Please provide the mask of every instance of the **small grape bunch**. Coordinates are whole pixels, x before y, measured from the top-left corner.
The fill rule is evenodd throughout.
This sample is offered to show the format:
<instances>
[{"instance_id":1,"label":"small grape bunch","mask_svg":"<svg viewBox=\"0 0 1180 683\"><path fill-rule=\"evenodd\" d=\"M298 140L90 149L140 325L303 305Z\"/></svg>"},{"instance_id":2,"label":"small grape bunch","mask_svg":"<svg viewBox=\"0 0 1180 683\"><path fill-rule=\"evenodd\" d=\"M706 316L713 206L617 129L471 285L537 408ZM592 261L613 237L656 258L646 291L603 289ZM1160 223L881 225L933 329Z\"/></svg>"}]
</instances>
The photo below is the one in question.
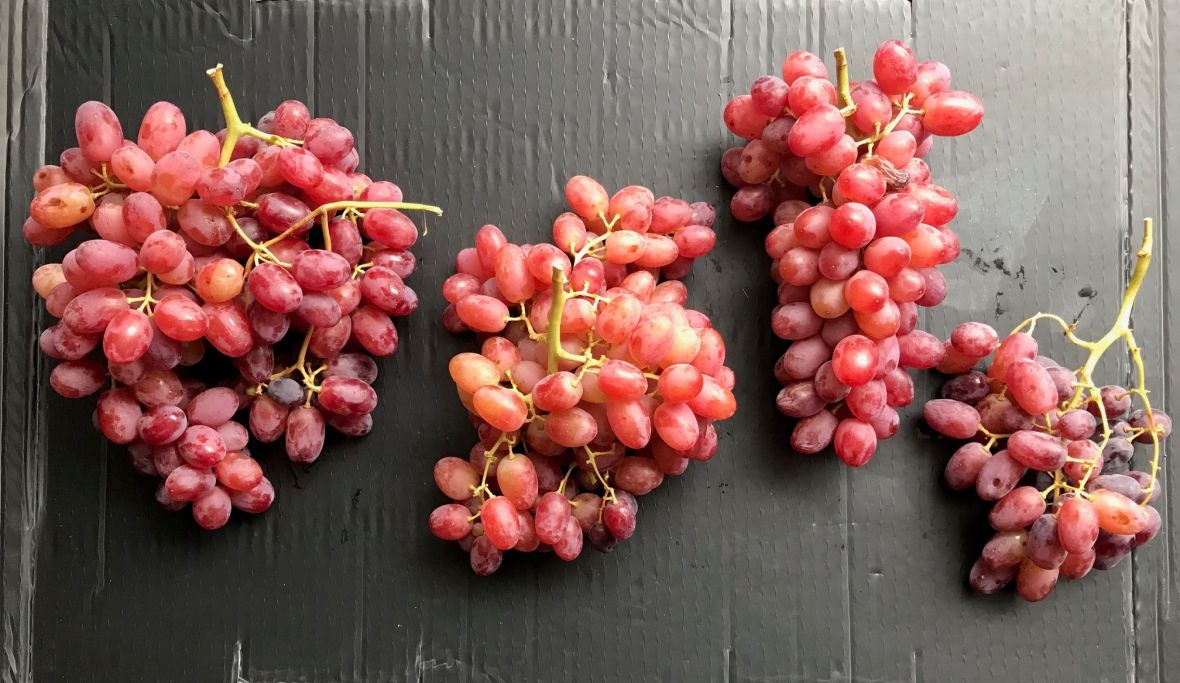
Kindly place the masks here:
<instances>
[{"instance_id":1,"label":"small grape bunch","mask_svg":"<svg viewBox=\"0 0 1180 683\"><path fill-rule=\"evenodd\" d=\"M718 449L715 423L735 413L734 374L725 364L725 342L705 314L686 307L688 289L679 280L715 243L712 207L668 197L657 198L646 188L631 185L611 195L595 180L577 175L564 188L573 213L562 213L553 224L553 243L512 244L496 226L485 225L476 232L475 246L458 252L455 273L444 282L444 325L453 332L474 331L482 338L481 350L453 356L448 369L480 438L466 458L446 456L434 466L437 487L452 501L433 510L428 525L435 537L460 543L477 575L496 572L506 551L551 551L566 562L578 557L586 543L603 552L635 533L639 497L661 485L665 477L681 475L692 460L708 461Z\"/></svg>"},{"instance_id":2,"label":"small grape bunch","mask_svg":"<svg viewBox=\"0 0 1180 683\"><path fill-rule=\"evenodd\" d=\"M783 386L775 403L782 414L798 419L790 438L793 450L807 455L832 447L845 464L863 467L876 451L880 439L890 438L899 428L898 410L913 401L913 383L905 368L930 368L942 361L942 347L917 328L918 308L937 306L947 295L947 282L937 267L957 259L960 241L948 225L959 209L951 192L932 184L930 170L922 159L937 135L961 135L975 128L983 117L982 104L972 94L950 91L950 71L940 62L917 63L911 48L898 41L887 41L879 47L873 61L874 79L850 84L843 50L836 50L837 83L827 80L827 69L817 55L802 51L791 54L783 63L783 78L764 76L754 82L750 94L737 96L724 108L726 126L749 143L728 150L722 158L722 173L737 189L730 211L739 221L754 221L772 213L775 227L764 240L779 298L770 323L775 336L793 343L775 364L775 376ZM810 207L809 192L821 203Z\"/></svg>"},{"instance_id":3,"label":"small grape bunch","mask_svg":"<svg viewBox=\"0 0 1180 683\"><path fill-rule=\"evenodd\" d=\"M1148 268L1152 247L1151 220L1145 222L1145 238L1114 326L1095 342L1076 337L1074 325L1053 314L1039 313L1023 322L1001 342L992 327L976 322L963 323L953 330L940 371L954 375L942 388L942 398L929 401L922 407L926 424L950 438L969 440L950 457L944 473L949 487L958 490L974 489L980 498L994 503L987 519L996 532L970 571L970 586L981 594L993 594L1015 579L1017 593L1029 602L1043 600L1060 578L1079 579L1094 569L1106 570L1116 566L1131 550L1152 540L1161 528L1161 517L1153 505L1158 500L1161 442L1171 431L1171 418L1149 402L1141 351L1129 326L1132 305ZM1042 319L1059 324L1069 342L1088 353L1082 368L1073 371L1040 354L1033 332ZM1120 340L1126 343L1138 377L1136 386L1096 385L1092 375L1102 355ZM1136 444L1150 445L1151 457L1146 471L1131 469ZM971 368L994 351L994 358L985 373ZM1143 407L1133 409L1136 397Z\"/></svg>"},{"instance_id":4,"label":"small grape bunch","mask_svg":"<svg viewBox=\"0 0 1180 683\"><path fill-rule=\"evenodd\" d=\"M211 530L227 524L232 508L258 514L272 505L274 488L249 450L250 438L266 444L283 438L288 458L299 463L313 463L323 450L326 426L356 437L369 432L376 400L374 356L392 355L398 344L393 318L415 311L418 297L403 281L416 267L411 251L419 230L402 210L441 212L437 207L404 203L398 186L360 174L352 132L329 118L312 118L305 104L289 99L262 117L257 127L241 121L219 66L207 72L221 101L226 127L217 133L201 129L189 132L183 111L167 101L152 105L142 119L136 141L127 140L116 113L100 101L81 104L74 117L78 146L62 152L59 165L44 165L34 174L35 195L22 234L32 246L51 247L80 236L60 261L40 266L32 283L55 322L40 335L41 351L60 362L52 371L49 384L63 397L78 398L100 393L94 422L108 440L127 446L136 470L162 479L155 497L164 508L177 511L189 505L198 524Z\"/></svg>"}]
</instances>

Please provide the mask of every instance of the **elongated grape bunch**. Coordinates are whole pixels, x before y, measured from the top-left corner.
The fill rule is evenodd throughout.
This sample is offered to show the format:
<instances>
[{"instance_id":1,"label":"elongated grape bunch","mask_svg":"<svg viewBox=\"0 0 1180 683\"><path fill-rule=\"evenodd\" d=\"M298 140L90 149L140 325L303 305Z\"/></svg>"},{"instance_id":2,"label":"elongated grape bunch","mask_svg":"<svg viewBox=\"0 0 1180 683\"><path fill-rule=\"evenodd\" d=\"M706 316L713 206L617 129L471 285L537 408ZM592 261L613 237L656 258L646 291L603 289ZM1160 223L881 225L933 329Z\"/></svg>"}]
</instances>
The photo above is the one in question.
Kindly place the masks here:
<instances>
[{"instance_id":1,"label":"elongated grape bunch","mask_svg":"<svg viewBox=\"0 0 1180 683\"><path fill-rule=\"evenodd\" d=\"M925 403L922 413L929 427L948 437L967 441L949 459L944 474L950 488L975 491L980 498L994 503L987 519L995 532L970 571L970 586L979 593L992 594L1015 579L1017 593L1029 602L1045 599L1060 577L1079 580L1093 569L1111 569L1135 548L1152 540L1161 528L1161 516L1153 506L1159 498L1160 444L1171 432L1171 418L1149 402L1142 353L1129 326L1132 306L1149 264L1152 244L1151 225L1147 220L1143 245L1114 326L1098 341L1086 341L1075 336L1074 325L1053 314L1040 313L1026 320L1001 342L992 327L976 322L963 323L953 330L940 371L954 375L942 388L942 397ZM1087 353L1079 371L1042 355L1033 333L1040 320L1060 325L1067 340ZM1118 341L1125 342L1138 375L1137 386L1097 385L1092 375L1101 357ZM1136 445L1146 445L1152 450L1146 470L1133 469ZM972 369L994 351L987 370Z\"/></svg>"},{"instance_id":2,"label":"elongated grape bunch","mask_svg":"<svg viewBox=\"0 0 1180 683\"><path fill-rule=\"evenodd\" d=\"M942 361L942 344L917 327L918 308L941 304L947 293L946 279L937 268L958 258L960 241L948 225L958 212L951 192L932 184L930 170L922 159L938 135L961 135L978 126L984 110L975 96L951 90L948 67L938 62L917 63L911 48L896 40L880 45L873 61L874 78L850 84L843 50L836 50L837 83L827 80L828 71L819 56L799 50L783 62L782 77L764 76L755 81L749 94L733 98L724 109L726 127L749 142L724 153L721 172L737 189L730 210L739 221L756 221L772 214L775 227L764 240L773 279L778 285L778 305L771 316L774 334L793 343L774 366L782 387L776 405L784 415L798 419L790 438L794 451L813 455L831 446L846 464L863 467L876 451L879 440L891 437L899 427L898 410L913 401L913 383L905 368L930 368Z\"/></svg>"},{"instance_id":3,"label":"elongated grape bunch","mask_svg":"<svg viewBox=\"0 0 1180 683\"><path fill-rule=\"evenodd\" d=\"M146 111L135 140L126 139L119 119L107 105L91 101L79 106L75 121L78 146L61 153L60 164L40 167L32 179L36 190L22 233L32 246L72 246L60 261L38 267L32 281L55 322L40 335L40 349L59 362L49 380L60 395L75 399L99 393L95 422L105 437L128 448L137 471L163 478L155 497L168 510L190 508L198 524L211 530L225 525L233 508L258 514L270 507L275 490L249 449L250 436L262 444L283 439L290 460L309 464L320 456L327 426L356 437L370 431L375 403L376 356L390 356L398 346L393 318L415 311L418 297L403 281L416 267L411 248L419 231L402 210L441 211L435 207L404 203L398 186L360 174L352 132L329 118L312 118L305 104L290 99L263 116L256 127L241 121L218 66L208 72L221 101L226 129L191 131L179 107L160 101Z\"/></svg>"},{"instance_id":4,"label":"elongated grape bunch","mask_svg":"<svg viewBox=\"0 0 1180 683\"><path fill-rule=\"evenodd\" d=\"M714 245L712 208L667 197L656 199L648 189L631 185L610 196L597 181L578 175L566 184L566 197L573 212L560 214L553 225L553 243L512 244L496 226L485 225L476 232L475 245L458 253L455 273L443 285L443 294L450 303L443 322L452 331L474 330L482 340L479 352L460 353L450 360L449 371L480 438L466 457L444 456L434 467L435 482L450 500L430 514L429 528L438 538L459 542L476 574L489 575L499 567L505 551L552 551L566 562L578 557L586 543L604 552L635 533L638 499L660 485L666 477L681 475L692 460L707 461L715 455L718 435L714 422L730 417L736 409L733 372L724 365L726 345L705 314L686 307L687 289L678 279Z\"/></svg>"}]
</instances>

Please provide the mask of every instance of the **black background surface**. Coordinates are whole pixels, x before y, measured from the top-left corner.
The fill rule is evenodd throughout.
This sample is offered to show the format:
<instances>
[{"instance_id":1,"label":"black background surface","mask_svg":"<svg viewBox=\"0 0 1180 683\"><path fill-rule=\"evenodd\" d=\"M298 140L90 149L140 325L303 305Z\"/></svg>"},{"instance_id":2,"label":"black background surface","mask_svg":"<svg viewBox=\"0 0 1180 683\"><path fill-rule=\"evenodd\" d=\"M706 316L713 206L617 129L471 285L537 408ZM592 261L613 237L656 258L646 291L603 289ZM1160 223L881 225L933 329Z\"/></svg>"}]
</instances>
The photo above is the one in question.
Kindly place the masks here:
<instances>
[{"instance_id":1,"label":"black background surface","mask_svg":"<svg viewBox=\"0 0 1180 683\"><path fill-rule=\"evenodd\" d=\"M1158 401L1178 404L1164 368L1174 349L1168 301L1175 296L1167 196L1180 190L1174 129L1180 124L1180 47L1167 41L1180 13L1177 0L1013 2L852 0L471 2L455 0L328 2L10 0L0 4L4 25L4 201L3 537L4 680L93 681L902 681L1180 681L1175 476L1164 468L1164 532L1114 570L1059 586L1045 603L1028 606L1009 593L983 600L968 593L965 574L987 535L984 507L940 484L948 446L918 434L910 408L900 431L863 470L849 470L830 454L806 459L788 452L789 424L774 411L771 365L781 348L767 327L774 296L761 243L766 228L732 222L717 159L731 140L720 120L723 103L794 50L847 48L855 77L866 75L873 48L886 37L907 38L922 59L939 59L988 106L984 125L965 139L941 140L928 159L938 182L958 194L963 257L946 270L952 294L922 322L940 336L963 319L983 319L1004 330L1039 309L1082 316L1081 333L1096 337L1113 314L1142 216L1159 220L1158 256L1134 319ZM33 268L53 255L33 252L19 238L34 169L72 143L73 110L83 99L107 100L132 132L149 104L167 98L204 128L222 126L204 69L221 61L243 116L253 117L294 96L356 130L364 171L399 183L409 200L437 203L447 211L416 248L422 310L399 323L403 347L382 365L375 431L365 439L336 443L310 471L295 471L275 452L264 461L280 495L272 511L210 534L153 506L151 488L90 426L91 401L66 401L50 392L33 336L45 323L27 281ZM429 473L440 455L465 453L475 439L446 375L447 358L475 343L441 330L439 286L479 225L492 221L516 241L542 240L562 205L560 187L576 173L719 205L719 244L689 279L691 303L711 315L727 341L738 382L739 414L723 425L720 454L642 500L638 534L611 554L588 553L574 563L513 555L491 579L472 576L462 552L428 536L425 517L440 500ZM1125 356L1103 364L1109 382L1128 379ZM918 375L919 398L936 391L936 377ZM1068 353L1059 339L1041 336L1055 356Z\"/></svg>"}]
</instances>

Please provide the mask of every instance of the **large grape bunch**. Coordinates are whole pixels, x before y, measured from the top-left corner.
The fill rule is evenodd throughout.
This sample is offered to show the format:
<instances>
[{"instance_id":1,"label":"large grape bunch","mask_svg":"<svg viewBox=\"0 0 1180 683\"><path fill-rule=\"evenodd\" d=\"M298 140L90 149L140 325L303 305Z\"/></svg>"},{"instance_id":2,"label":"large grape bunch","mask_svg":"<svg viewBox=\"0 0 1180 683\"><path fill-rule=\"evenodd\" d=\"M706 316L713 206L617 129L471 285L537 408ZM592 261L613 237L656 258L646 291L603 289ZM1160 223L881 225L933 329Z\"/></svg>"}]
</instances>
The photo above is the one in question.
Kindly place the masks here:
<instances>
[{"instance_id":1,"label":"large grape bunch","mask_svg":"<svg viewBox=\"0 0 1180 683\"><path fill-rule=\"evenodd\" d=\"M992 327L976 322L963 323L952 331L945 372L956 375L942 386L942 397L925 403L922 413L930 427L947 437L970 440L952 455L945 468L946 483L955 490L974 490L981 499L994 503L987 519L996 532L970 570L970 586L979 593L993 594L1015 579L1017 593L1029 602L1045 599L1060 577L1079 579L1094 569L1112 569L1134 548L1149 542L1160 531L1161 516L1153 506L1160 498L1157 476L1163 439L1171 433L1171 418L1149 402L1142 356L1129 325L1132 304L1149 265L1152 229L1147 221L1144 243L1114 326L1097 342L1077 338L1074 325L1053 314L1040 313L1026 320L1001 342ZM1038 320L1059 324L1068 341L1087 352L1086 360L1078 371L1040 354L1033 333ZM1102 355L1118 341L1126 342L1137 375L1136 385L1130 389L1115 385L1097 386L1092 375ZM1131 470L1136 443L1149 445L1152 451L1147 471ZM995 356L985 372L971 369L994 350ZM1142 407L1135 410L1132 400L1139 399Z\"/></svg>"},{"instance_id":2,"label":"large grape bunch","mask_svg":"<svg viewBox=\"0 0 1180 683\"><path fill-rule=\"evenodd\" d=\"M378 372L373 356L392 355L399 339L392 318L414 312L418 298L402 280L413 272L417 226L400 210L417 209L440 213L438 208L404 203L398 186L360 174L353 133L330 118L312 118L305 104L291 99L280 104L254 127L240 119L219 67L208 71L222 104L226 129L189 131L185 116L175 104L158 101L144 115L135 141L128 140L114 111L101 102L83 102L74 116L78 146L63 151L59 165L43 165L32 178L36 190L22 234L30 244L47 248L81 236L60 262L39 266L32 281L49 314L58 320L39 336L42 352L59 361L49 381L61 396L79 398L100 393L94 422L108 440L127 446L137 471L162 478L155 499L168 510L189 506L198 525L211 530L225 525L233 508L259 514L271 506L275 490L249 449L250 438L265 443L283 439L288 457L299 464L315 462L323 448L326 425L354 437L368 433L377 396L371 385Z\"/></svg>"},{"instance_id":3,"label":"large grape bunch","mask_svg":"<svg viewBox=\"0 0 1180 683\"><path fill-rule=\"evenodd\" d=\"M691 460L709 461L718 449L715 422L730 417L736 409L733 372L725 365L725 342L705 314L685 307L688 291L679 278L715 244L712 207L667 197L656 199L646 187L629 186L610 196L598 182L580 175L566 183L566 198L573 212L560 214L553 224L553 243L512 245L497 227L488 224L477 231L474 246L458 253L455 273L444 282L445 324L453 333L472 329L482 337L481 353L461 353L450 359L449 372L480 436L467 458L443 457L434 468L435 482L450 501L431 512L428 528L440 539L456 541L469 553L472 570L484 576L497 570L506 550L551 551L567 562L579 556L586 542L604 552L634 534L638 499L660 485L666 476L682 475Z\"/></svg>"},{"instance_id":4,"label":"large grape bunch","mask_svg":"<svg viewBox=\"0 0 1180 683\"><path fill-rule=\"evenodd\" d=\"M913 401L913 382L904 368L931 368L941 362L944 350L931 335L916 329L919 306L936 306L947 296L947 282L937 267L957 259L961 246L949 224L959 210L951 192L932 183L930 169L922 159L938 136L964 135L982 121L983 105L973 94L950 90L950 69L935 60L918 64L910 47L895 39L881 44L873 59L874 78L850 84L843 50L836 50L837 82L833 84L820 57L801 50L784 59L781 78L764 75L755 81L750 93L733 98L723 110L726 127L749 142L722 155L723 176L737 188L730 210L738 221L755 221L772 214L775 226L764 241L778 287L778 305L771 316L774 335L793 342L774 367L782 388L776 400L779 411L798 420L791 436L793 450L806 454L818 453L831 445L846 464L863 467L876 451L878 440L891 437L900 425L897 410Z\"/></svg>"}]
</instances>

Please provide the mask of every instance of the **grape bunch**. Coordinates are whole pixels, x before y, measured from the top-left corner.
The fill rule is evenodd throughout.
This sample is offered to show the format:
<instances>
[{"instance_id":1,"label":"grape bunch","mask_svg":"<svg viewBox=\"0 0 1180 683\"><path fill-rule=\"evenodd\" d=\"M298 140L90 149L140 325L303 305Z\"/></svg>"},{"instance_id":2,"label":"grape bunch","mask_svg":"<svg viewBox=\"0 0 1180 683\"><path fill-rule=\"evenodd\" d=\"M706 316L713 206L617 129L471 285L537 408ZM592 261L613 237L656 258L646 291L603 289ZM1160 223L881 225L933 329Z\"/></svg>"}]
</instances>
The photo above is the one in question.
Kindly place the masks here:
<instances>
[{"instance_id":1,"label":"grape bunch","mask_svg":"<svg viewBox=\"0 0 1180 683\"><path fill-rule=\"evenodd\" d=\"M680 476L692 460L707 461L716 454L718 435L714 423L735 413L734 374L725 364L725 343L706 315L685 307L688 291L680 279L715 243L713 208L668 197L655 198L649 189L632 185L611 195L595 180L579 175L568 182L564 193L573 212L560 214L553 224L553 243L512 245L495 225L478 229L474 246L458 253L455 273L444 282L445 324L453 332L472 330L482 337L481 353L460 353L450 360L449 371L480 438L466 458L445 456L434 467L435 482L450 501L431 512L428 525L435 537L460 543L477 575L487 575L499 568L505 551L551 551L567 562L579 556L586 542L603 552L635 533L638 498L659 486L666 476Z\"/></svg>"},{"instance_id":2,"label":"grape bunch","mask_svg":"<svg viewBox=\"0 0 1180 683\"><path fill-rule=\"evenodd\" d=\"M43 165L32 178L36 190L22 234L32 246L49 247L80 236L60 261L39 266L32 283L55 322L40 335L40 349L59 363L52 371L49 384L63 397L79 398L99 393L94 421L106 439L127 446L137 471L162 478L155 497L164 508L177 511L189 504L197 524L211 530L227 524L232 508L258 514L271 506L275 490L249 449L250 437L263 444L283 439L289 459L310 464L321 455L327 425L347 435L360 436L371 430L377 366L372 357L394 353L399 339L392 318L414 312L418 297L403 281L416 267L411 251L419 229L401 210L438 208L404 203L398 186L360 174L352 132L329 118L312 118L306 105L293 99L281 103L254 127L240 119L219 67L208 71L222 104L226 129L189 131L185 116L175 104L158 101L144 115L135 141L125 139L122 124L108 105L90 100L78 107L74 121L78 146L63 151L59 165Z\"/></svg>"},{"instance_id":3,"label":"grape bunch","mask_svg":"<svg viewBox=\"0 0 1180 683\"><path fill-rule=\"evenodd\" d=\"M930 368L942 361L943 349L934 337L916 328L919 307L941 304L947 293L947 282L938 267L959 257L959 239L948 225L959 209L951 192L931 183L931 173L923 159L935 137L966 134L982 121L983 105L973 94L950 90L950 71L942 62L917 62L911 49L900 41L886 41L873 58L874 78L850 84L843 50L836 50L837 83L827 80L827 70L819 56L801 50L786 57L781 76L761 76L747 94L733 98L724 109L726 127L749 142L726 151L720 164L725 178L738 189L731 201L731 212L738 221L755 221L772 214L775 227L766 237L765 248L772 261L771 276L780 287L771 325L775 336L793 343L775 364L775 376L783 386L775 403L782 414L798 419L790 439L795 452L816 454L831 445L845 464L863 467L876 451L878 440L890 438L899 428L898 409L913 401L913 382L904 368ZM809 193L821 202L810 206Z\"/></svg>"},{"instance_id":4,"label":"grape bunch","mask_svg":"<svg viewBox=\"0 0 1180 683\"><path fill-rule=\"evenodd\" d=\"M1153 506L1159 498L1158 472L1161 441L1171 433L1171 418L1149 403L1141 352L1129 327L1131 308L1150 259L1151 235L1148 222L1144 244L1115 325L1101 339L1091 342L1076 337L1073 325L1054 315L1041 313L1028 319L1001 341L991 327L979 322L963 323L953 330L943 371L956 375L942 386L941 397L927 402L922 409L926 423L941 435L969 441L953 453L946 466L945 478L952 490L974 489L979 498L993 503L988 519L995 532L970 571L970 586L977 592L991 595L1015 579L1017 593L1029 602L1043 600L1061 577L1078 580L1092 570L1115 567L1131 550L1150 541L1160 531L1161 516ZM1041 354L1033 334L1037 321L1058 323L1068 340L1088 353L1084 366L1075 371ZM1096 385L1091 375L1105 351L1120 340L1126 342L1137 370L1138 386ZM1131 469L1137 443L1151 445L1152 453L1147 471ZM994 351L994 357L985 372L971 369ZM1137 397L1143 408L1132 407Z\"/></svg>"}]
</instances>

